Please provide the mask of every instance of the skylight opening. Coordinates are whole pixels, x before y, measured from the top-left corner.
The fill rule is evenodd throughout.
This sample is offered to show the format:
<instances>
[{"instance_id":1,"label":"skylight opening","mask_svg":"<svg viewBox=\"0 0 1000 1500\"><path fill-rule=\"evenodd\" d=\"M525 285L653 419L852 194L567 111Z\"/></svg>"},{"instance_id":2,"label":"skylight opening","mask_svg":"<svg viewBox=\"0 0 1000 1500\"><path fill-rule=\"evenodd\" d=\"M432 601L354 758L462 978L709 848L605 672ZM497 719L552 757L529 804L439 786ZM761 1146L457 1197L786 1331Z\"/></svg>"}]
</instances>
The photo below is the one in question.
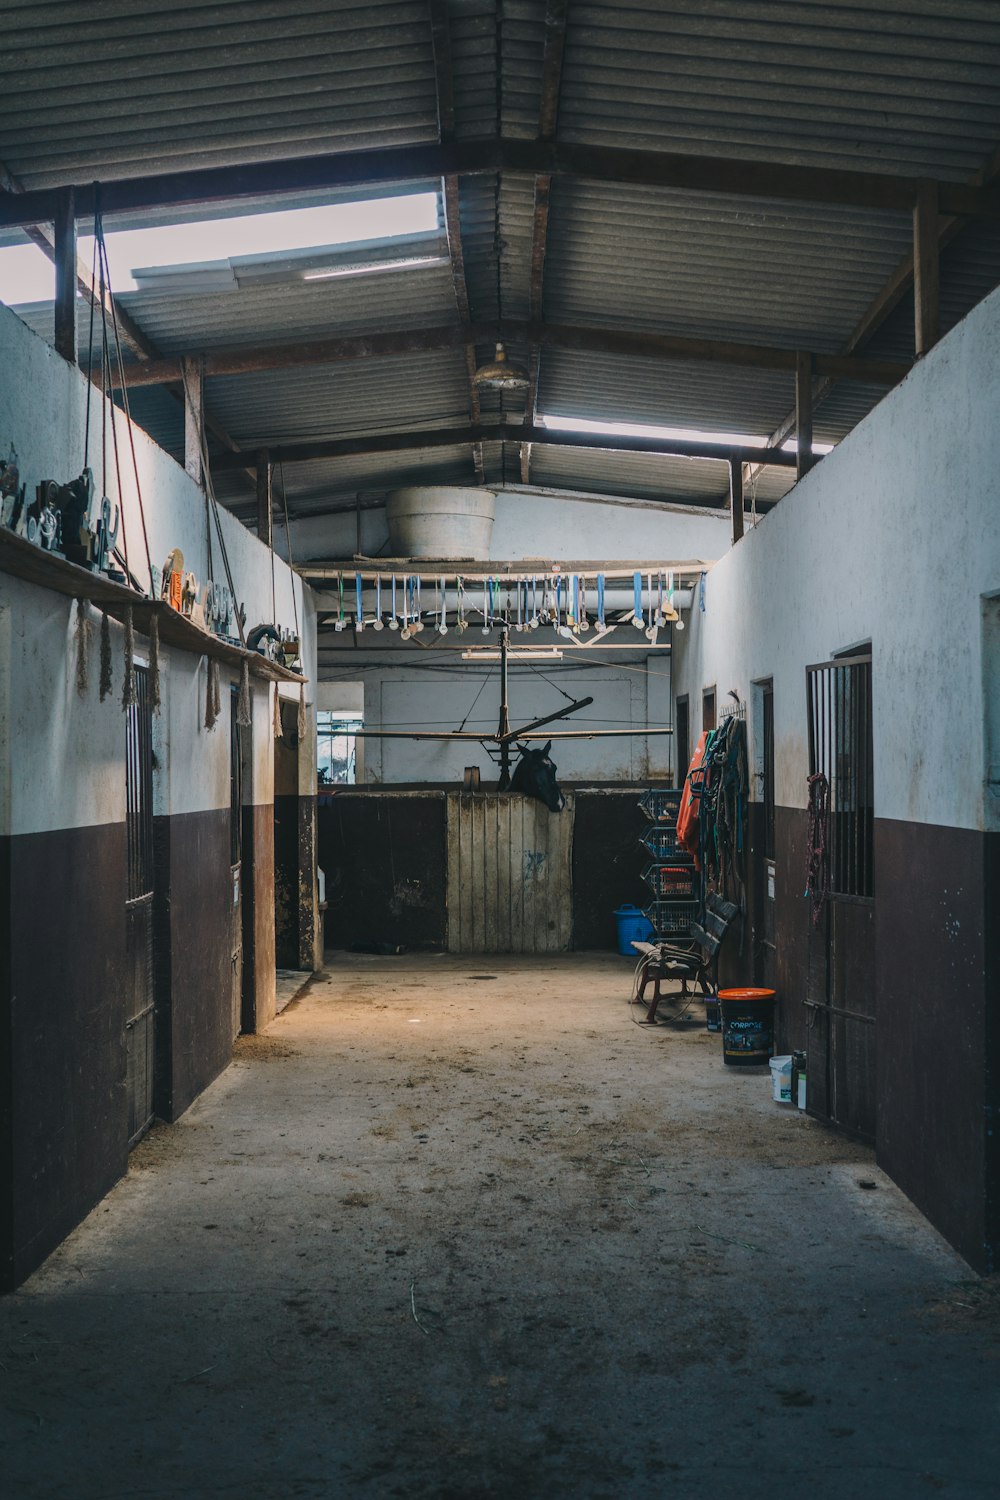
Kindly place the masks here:
<instances>
[{"instance_id":1,"label":"skylight opening","mask_svg":"<svg viewBox=\"0 0 1000 1500\"><path fill-rule=\"evenodd\" d=\"M648 438L654 440L699 442L764 449L769 446L769 438L754 434L736 433L625 422L603 422L584 418L541 416L540 424L554 431L585 433L611 437L616 436ZM812 453L823 455L831 452L834 445L813 442ZM795 451L796 444L794 438L781 444L783 451Z\"/></svg>"},{"instance_id":2,"label":"skylight opening","mask_svg":"<svg viewBox=\"0 0 1000 1500\"><path fill-rule=\"evenodd\" d=\"M105 231L112 289L117 293L137 291L140 284L132 272L150 267L162 269L198 263L228 262L232 258L275 255L350 244L356 248L370 241L407 241L436 232L440 223L439 195L432 191L186 223L123 231ZM12 306L54 300L54 267L34 243L0 249L0 300ZM93 236L81 235L78 242L79 258L90 268L93 262ZM415 264L437 263L438 257L399 256L399 269L411 261ZM344 274L364 274L354 265L344 269Z\"/></svg>"}]
</instances>

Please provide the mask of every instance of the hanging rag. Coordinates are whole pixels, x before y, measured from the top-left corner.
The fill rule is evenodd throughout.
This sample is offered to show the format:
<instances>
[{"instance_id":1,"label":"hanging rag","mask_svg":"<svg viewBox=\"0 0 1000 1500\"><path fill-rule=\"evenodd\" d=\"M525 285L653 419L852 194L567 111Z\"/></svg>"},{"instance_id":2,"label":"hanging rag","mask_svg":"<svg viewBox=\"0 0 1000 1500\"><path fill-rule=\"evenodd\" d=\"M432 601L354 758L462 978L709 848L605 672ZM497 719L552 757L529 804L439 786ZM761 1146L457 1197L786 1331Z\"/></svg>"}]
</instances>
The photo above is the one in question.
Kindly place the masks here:
<instances>
[{"instance_id":1,"label":"hanging rag","mask_svg":"<svg viewBox=\"0 0 1000 1500\"><path fill-rule=\"evenodd\" d=\"M830 894L830 868L827 841L830 791L829 781L823 772L807 777L809 832L807 857L806 896L810 899L812 926L818 926L823 908Z\"/></svg>"}]
</instances>

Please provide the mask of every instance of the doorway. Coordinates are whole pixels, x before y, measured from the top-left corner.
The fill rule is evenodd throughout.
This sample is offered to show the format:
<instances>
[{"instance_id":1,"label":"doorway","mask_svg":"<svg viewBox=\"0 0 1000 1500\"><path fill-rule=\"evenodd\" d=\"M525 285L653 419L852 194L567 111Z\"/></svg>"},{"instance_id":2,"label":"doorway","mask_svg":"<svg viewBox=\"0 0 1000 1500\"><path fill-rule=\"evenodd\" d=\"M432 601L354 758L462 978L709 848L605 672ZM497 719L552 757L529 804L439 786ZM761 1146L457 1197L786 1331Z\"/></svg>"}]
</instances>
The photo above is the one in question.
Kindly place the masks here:
<instances>
[{"instance_id":1,"label":"doorway","mask_svg":"<svg viewBox=\"0 0 1000 1500\"><path fill-rule=\"evenodd\" d=\"M299 756L297 703L279 698L282 735L274 739L274 885L276 966L278 970L300 970L299 915Z\"/></svg>"},{"instance_id":2,"label":"doorway","mask_svg":"<svg viewBox=\"0 0 1000 1500\"><path fill-rule=\"evenodd\" d=\"M808 1044L808 1092L810 1111L865 1139L874 1141L876 1118L876 1000L873 853L874 811L871 652L865 651L807 668L810 775L824 775L829 788L827 817L819 835L824 844L829 893L811 940L806 1002L810 1017Z\"/></svg>"},{"instance_id":3,"label":"doorway","mask_svg":"<svg viewBox=\"0 0 1000 1500\"><path fill-rule=\"evenodd\" d=\"M230 873L232 885L232 898L230 940L232 977L231 1003L233 1039L239 1035L242 1023L243 999L243 805L244 770L248 764L250 727L241 725L238 712L239 689L233 684L230 694L231 751L230 756Z\"/></svg>"},{"instance_id":4,"label":"doorway","mask_svg":"<svg viewBox=\"0 0 1000 1500\"><path fill-rule=\"evenodd\" d=\"M127 868L126 915L127 976L125 1034L128 1141L130 1149L141 1139L154 1119L155 1015L153 956L154 862L153 853L152 718L147 667L134 667L135 699L126 712L126 856Z\"/></svg>"}]
</instances>

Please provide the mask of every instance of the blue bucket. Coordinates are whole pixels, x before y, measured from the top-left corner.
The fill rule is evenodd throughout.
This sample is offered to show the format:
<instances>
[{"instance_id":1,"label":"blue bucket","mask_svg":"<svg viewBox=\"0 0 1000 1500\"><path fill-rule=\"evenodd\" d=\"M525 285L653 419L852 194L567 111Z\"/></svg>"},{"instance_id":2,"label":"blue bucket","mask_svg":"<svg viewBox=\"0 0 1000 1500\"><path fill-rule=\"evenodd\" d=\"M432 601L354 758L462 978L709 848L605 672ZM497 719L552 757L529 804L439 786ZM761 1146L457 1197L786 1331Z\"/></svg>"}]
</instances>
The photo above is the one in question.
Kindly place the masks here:
<instances>
[{"instance_id":1,"label":"blue bucket","mask_svg":"<svg viewBox=\"0 0 1000 1500\"><path fill-rule=\"evenodd\" d=\"M614 915L617 923L618 943L618 950L621 955L628 957L634 956L634 951L631 946L632 941L647 941L653 937L653 925L640 909L633 905L626 904L615 910Z\"/></svg>"}]
</instances>

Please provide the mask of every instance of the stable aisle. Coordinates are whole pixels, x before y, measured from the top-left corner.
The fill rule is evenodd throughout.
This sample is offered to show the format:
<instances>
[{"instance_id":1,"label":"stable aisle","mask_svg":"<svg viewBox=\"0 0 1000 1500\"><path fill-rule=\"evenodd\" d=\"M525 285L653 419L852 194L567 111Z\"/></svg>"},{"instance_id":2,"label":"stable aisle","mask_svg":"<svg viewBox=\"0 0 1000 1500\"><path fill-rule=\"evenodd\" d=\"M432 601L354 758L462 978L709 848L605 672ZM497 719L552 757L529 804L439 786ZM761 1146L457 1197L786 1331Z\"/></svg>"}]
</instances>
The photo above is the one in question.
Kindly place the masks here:
<instances>
[{"instance_id":1,"label":"stable aisle","mask_svg":"<svg viewBox=\"0 0 1000 1500\"><path fill-rule=\"evenodd\" d=\"M571 955L554 959L330 957L330 965L263 1035L240 1040L234 1063L174 1127L157 1127L134 1153L129 1175L20 1291L0 1301L0 1490L12 1500L196 1500L200 1497L424 1497L444 1500L676 1496L747 1500L784 1492L833 1499L994 1496L999 1465L1000 1293L969 1271L860 1148L772 1101L767 1076L723 1068L718 1040L690 1016L644 1029L627 1003L631 966L620 958Z\"/></svg>"}]
</instances>

